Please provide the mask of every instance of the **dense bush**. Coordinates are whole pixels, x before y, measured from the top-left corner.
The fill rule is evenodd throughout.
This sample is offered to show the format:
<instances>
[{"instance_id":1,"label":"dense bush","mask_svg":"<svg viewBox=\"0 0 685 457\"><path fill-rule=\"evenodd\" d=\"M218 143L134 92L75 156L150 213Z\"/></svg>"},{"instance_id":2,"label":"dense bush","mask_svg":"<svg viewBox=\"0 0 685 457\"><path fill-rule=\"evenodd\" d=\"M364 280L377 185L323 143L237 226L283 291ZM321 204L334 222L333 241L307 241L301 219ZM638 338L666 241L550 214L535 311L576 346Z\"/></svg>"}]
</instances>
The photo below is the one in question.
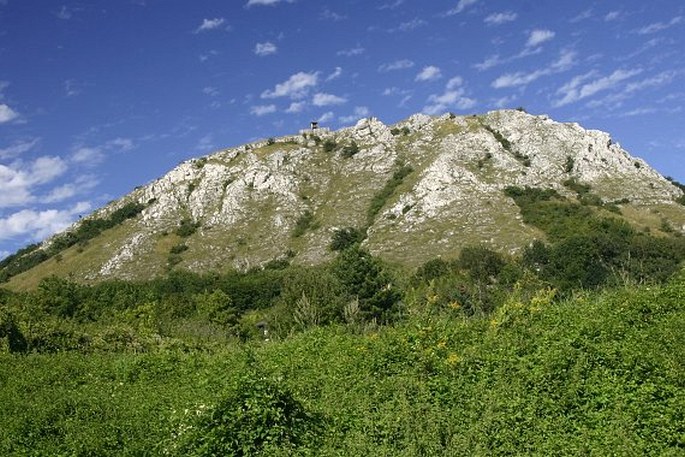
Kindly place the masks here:
<instances>
[{"instance_id":1,"label":"dense bush","mask_svg":"<svg viewBox=\"0 0 685 457\"><path fill-rule=\"evenodd\" d=\"M188 237L192 235L196 232L200 225L199 223L195 222L188 218L183 218L174 232L175 234L181 237Z\"/></svg>"},{"instance_id":2,"label":"dense bush","mask_svg":"<svg viewBox=\"0 0 685 457\"><path fill-rule=\"evenodd\" d=\"M367 226L371 226L376 216L385 205L396 189L403 181L407 176L413 172L413 168L408 165L403 165L395 171L389 181L387 181L383 188L373 197L369 207L367 210Z\"/></svg>"},{"instance_id":3,"label":"dense bush","mask_svg":"<svg viewBox=\"0 0 685 457\"><path fill-rule=\"evenodd\" d=\"M359 152L359 148L356 142L355 143L354 141L349 144L343 147L342 151L341 152L342 157L346 158L350 158L357 154Z\"/></svg>"},{"instance_id":4,"label":"dense bush","mask_svg":"<svg viewBox=\"0 0 685 457\"><path fill-rule=\"evenodd\" d=\"M276 452L294 452L301 448L315 449L317 437L323 428L323 422L321 418L307 410L280 381L270 379L256 369L243 369L237 381L225 395L213 407L198 411L197 418L191 418L191 422L180 433L178 447L173 454L188 456L218 456L237 457L259 455L272 455Z\"/></svg>"},{"instance_id":5,"label":"dense bush","mask_svg":"<svg viewBox=\"0 0 685 457\"><path fill-rule=\"evenodd\" d=\"M315 220L313 212L309 210L305 210L297 219L292 233L292 237L295 238L301 237L303 235L309 230L317 229L318 225Z\"/></svg>"},{"instance_id":6,"label":"dense bush","mask_svg":"<svg viewBox=\"0 0 685 457\"><path fill-rule=\"evenodd\" d=\"M333 234L330 246L331 250L336 251L341 251L351 247L364 240L364 233L360 230L353 227L347 227L341 229L335 230Z\"/></svg>"}]
</instances>

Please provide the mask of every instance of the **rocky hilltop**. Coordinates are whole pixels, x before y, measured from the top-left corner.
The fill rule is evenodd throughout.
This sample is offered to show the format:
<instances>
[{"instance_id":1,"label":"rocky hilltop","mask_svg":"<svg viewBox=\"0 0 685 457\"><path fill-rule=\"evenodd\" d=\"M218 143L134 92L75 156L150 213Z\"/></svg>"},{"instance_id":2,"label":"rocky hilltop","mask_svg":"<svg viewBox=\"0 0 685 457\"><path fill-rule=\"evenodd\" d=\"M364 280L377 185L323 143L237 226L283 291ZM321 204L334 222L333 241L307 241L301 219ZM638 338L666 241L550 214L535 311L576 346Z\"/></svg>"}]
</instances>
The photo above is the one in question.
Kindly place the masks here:
<instances>
[{"instance_id":1,"label":"rocky hilltop","mask_svg":"<svg viewBox=\"0 0 685 457\"><path fill-rule=\"evenodd\" d=\"M69 247L58 255L11 279L18 285L55 272L82 280L129 279L161 274L172 268L198 270L248 269L284 257L300 263L318 263L334 257L329 247L334 231L353 226L366 231L365 247L379 257L412 267L437 256L454 257L464 245L482 243L500 251L514 252L544 234L523 223L518 206L502 191L509 186L551 188L570 198L577 198L572 183L584 186L598 199L619 208L620 215L639 228L656 232L667 226L671 230L685 232L685 207L675 202L683 192L644 162L622 149L607 133L514 110L503 110L475 116L444 115L434 118L420 113L389 127L375 118L361 119L355 126L334 132L318 129L230 148L182 163L163 177L137 189L74 225L72 232L89 219L101 220L133 202L143 209L136 215L86 241ZM39 249L49 249L55 238L46 241Z\"/></svg>"}]
</instances>

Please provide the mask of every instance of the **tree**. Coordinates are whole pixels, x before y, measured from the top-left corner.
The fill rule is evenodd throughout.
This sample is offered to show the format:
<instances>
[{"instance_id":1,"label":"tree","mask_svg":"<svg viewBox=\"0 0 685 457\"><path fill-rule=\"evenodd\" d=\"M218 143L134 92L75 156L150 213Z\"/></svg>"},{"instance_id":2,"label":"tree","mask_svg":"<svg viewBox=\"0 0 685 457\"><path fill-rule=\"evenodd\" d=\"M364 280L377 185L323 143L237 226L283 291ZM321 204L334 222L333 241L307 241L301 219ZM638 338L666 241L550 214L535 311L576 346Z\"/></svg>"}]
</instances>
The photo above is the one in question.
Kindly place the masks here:
<instances>
[{"instance_id":1,"label":"tree","mask_svg":"<svg viewBox=\"0 0 685 457\"><path fill-rule=\"evenodd\" d=\"M399 291L393 286L391 277L383 268L380 262L366 251L353 247L342 252L336 260L333 267L333 271L343 284L349 296L358 298L360 314L369 320L375 319L383 323L392 321L397 313L397 307L400 297Z\"/></svg>"}]
</instances>

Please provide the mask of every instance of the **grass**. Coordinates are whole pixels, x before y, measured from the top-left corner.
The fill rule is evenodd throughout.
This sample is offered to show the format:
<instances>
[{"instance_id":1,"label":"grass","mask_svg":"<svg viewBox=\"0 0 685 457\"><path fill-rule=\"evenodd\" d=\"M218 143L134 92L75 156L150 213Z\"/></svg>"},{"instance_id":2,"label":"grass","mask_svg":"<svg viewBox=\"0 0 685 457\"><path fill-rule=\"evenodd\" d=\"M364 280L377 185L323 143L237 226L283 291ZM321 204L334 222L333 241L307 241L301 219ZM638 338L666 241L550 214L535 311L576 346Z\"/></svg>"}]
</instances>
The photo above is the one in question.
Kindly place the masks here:
<instances>
[{"instance_id":1,"label":"grass","mask_svg":"<svg viewBox=\"0 0 685 457\"><path fill-rule=\"evenodd\" d=\"M315 434L290 447L274 446L268 455L430 456L453 455L680 455L685 447L685 345L681 336L685 320L685 278L662 287L620 289L590 294L580 293L565 302L550 302L553 292L542 290L528 301L514 295L490 317L468 319L431 309L430 304L413 303L413 316L399 325L364 332L341 326L315 328L285 340L185 352L170 347L143 354L125 352L82 354L75 352L19 356L0 354L0 453L6 455L176 455L180 445L225 400L231 397L247 372L276 385L322 424Z\"/></svg>"}]
</instances>

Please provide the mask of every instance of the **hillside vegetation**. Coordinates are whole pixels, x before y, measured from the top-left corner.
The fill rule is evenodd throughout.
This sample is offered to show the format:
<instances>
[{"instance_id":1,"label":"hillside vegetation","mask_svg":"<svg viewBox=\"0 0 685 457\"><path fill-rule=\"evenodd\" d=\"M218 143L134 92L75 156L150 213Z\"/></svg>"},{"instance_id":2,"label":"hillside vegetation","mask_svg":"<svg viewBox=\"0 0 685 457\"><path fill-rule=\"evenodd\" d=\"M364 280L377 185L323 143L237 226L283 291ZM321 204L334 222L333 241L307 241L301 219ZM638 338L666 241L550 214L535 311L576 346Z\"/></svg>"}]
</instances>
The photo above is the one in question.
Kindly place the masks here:
<instances>
[{"instance_id":1,"label":"hillside vegetation","mask_svg":"<svg viewBox=\"0 0 685 457\"><path fill-rule=\"evenodd\" d=\"M467 317L456 303L444 305L433 294L408 304L407 316L392 326L360 326L354 323L311 327L286 339L277 338L270 341L188 343L145 333L150 316L129 314L127 329L111 327L96 345L0 355L0 452L4 455L430 455L681 455L685 449L685 346L681 335L685 320L685 276L681 275L664 286L620 288L605 292L579 293L558 301L552 289L541 289L529 297L518 288L491 314Z\"/></svg>"},{"instance_id":2,"label":"hillside vegetation","mask_svg":"<svg viewBox=\"0 0 685 457\"><path fill-rule=\"evenodd\" d=\"M532 243L520 256L508 257L482 246L465 247L455 259L432 259L411 273L376 258L359 246L364 232L351 228L339 230L330 247L337 255L331 263L309 267L292 265L286 258L246 272L196 274L180 270L150 281L109 281L88 286L57 277L45 278L35 290L0 295L0 453L4 455L393 455L576 455L580 454L680 455L685 449L685 346L681 335L685 319L685 271L678 273L685 254L684 237L656 237L637 232L612 214L570 201L554 192L528 188L508 188L526 219L548 233L549 243Z\"/></svg>"},{"instance_id":3,"label":"hillside vegetation","mask_svg":"<svg viewBox=\"0 0 685 457\"><path fill-rule=\"evenodd\" d=\"M418 114L389 127L375 118L362 119L354 126L333 132L323 129L242 145L183 162L167 174L81 219L73 227L41 244L28 247L0 262L0 280L13 290L33 290L43 278L55 275L83 283L162 277L172 270L242 272L279 260L301 265L318 265L331 262L336 254L327 248L338 231L345 228L357 230L365 249L379 259L413 269L436 257L456 258L464 247L481 244L499 253L516 254L535 240L556 241L525 207L525 202L508 192L507 188L533 188L556 193L549 203L536 202L535 209L556 206L563 199L630 224L634 231L658 236L685 234L685 198L682 185L664 177L616 144L607 133L596 131L515 110L501 110L473 116L446 115L435 117Z\"/></svg>"},{"instance_id":4,"label":"hillside vegetation","mask_svg":"<svg viewBox=\"0 0 685 457\"><path fill-rule=\"evenodd\" d=\"M685 211L682 184L662 177L613 143L608 135L516 111L499 111L480 116L415 116L390 128L371 118L338 132L313 132L234 148L182 164L164 177L107 206L44 243L27 247L0 263L0 455L93 456L209 456L678 455L685 455Z\"/></svg>"}]
</instances>

